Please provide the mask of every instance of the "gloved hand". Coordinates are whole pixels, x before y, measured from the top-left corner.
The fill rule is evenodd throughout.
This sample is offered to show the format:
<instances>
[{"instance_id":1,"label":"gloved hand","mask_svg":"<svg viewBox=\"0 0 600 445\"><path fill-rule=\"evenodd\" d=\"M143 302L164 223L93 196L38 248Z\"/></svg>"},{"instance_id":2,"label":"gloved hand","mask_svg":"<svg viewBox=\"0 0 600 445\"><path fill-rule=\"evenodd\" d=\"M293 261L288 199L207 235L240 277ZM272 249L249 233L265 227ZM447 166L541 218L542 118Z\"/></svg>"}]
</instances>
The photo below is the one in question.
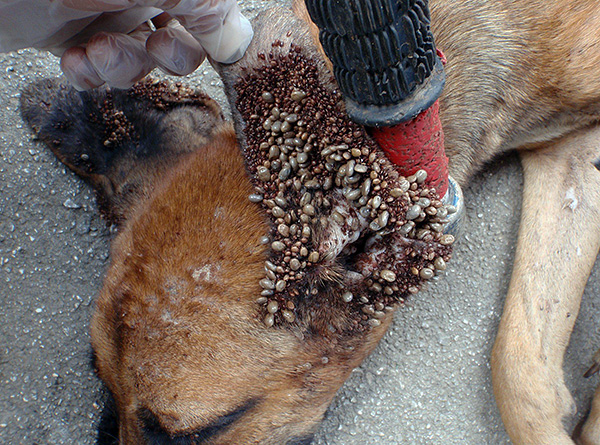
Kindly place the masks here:
<instances>
[{"instance_id":1,"label":"gloved hand","mask_svg":"<svg viewBox=\"0 0 600 445\"><path fill-rule=\"evenodd\" d=\"M61 57L61 67L67 78L80 90L97 87L105 82L114 87L127 88L143 77L156 65L172 74L183 75L193 72L204 59L206 54L216 61L231 64L242 57L252 38L253 32L249 22L241 13L235 0L9 0L0 3L0 52L29 47L46 49ZM156 23L157 31L147 21L152 18Z\"/></svg>"}]
</instances>

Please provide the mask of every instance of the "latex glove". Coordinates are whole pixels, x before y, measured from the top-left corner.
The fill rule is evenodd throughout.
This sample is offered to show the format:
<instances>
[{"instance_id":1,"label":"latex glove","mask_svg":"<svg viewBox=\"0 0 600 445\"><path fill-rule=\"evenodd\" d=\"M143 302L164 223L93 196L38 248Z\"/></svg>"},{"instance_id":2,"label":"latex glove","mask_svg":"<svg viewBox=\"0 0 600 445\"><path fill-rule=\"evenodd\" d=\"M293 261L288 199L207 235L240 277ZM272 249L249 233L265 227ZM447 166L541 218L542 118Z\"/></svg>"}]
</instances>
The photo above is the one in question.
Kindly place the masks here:
<instances>
[{"instance_id":1,"label":"latex glove","mask_svg":"<svg viewBox=\"0 0 600 445\"><path fill-rule=\"evenodd\" d=\"M77 89L89 89L105 83L125 89L144 76L156 65L173 74L183 75L194 71L203 60L206 52L214 60L224 63L231 63L241 58L251 40L253 33L249 21L242 16L235 0L0 0L0 52L27 47L47 49L61 56L61 68ZM154 31L144 22L159 15L157 26L167 25ZM171 17L179 20L165 23Z\"/></svg>"}]
</instances>

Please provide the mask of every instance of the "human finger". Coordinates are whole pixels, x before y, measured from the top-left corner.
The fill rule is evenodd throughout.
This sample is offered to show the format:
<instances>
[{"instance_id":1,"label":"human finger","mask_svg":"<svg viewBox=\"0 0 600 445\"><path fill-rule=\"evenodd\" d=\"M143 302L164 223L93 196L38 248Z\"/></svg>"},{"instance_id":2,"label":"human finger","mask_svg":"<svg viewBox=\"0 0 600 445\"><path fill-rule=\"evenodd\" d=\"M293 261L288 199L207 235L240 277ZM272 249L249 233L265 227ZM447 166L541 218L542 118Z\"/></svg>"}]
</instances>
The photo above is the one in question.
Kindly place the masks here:
<instances>
[{"instance_id":1,"label":"human finger","mask_svg":"<svg viewBox=\"0 0 600 445\"><path fill-rule=\"evenodd\" d=\"M87 43L86 54L92 66L100 78L111 86L118 88L128 88L151 71L153 64L147 52L143 41L132 36L118 33L98 33Z\"/></svg>"},{"instance_id":2,"label":"human finger","mask_svg":"<svg viewBox=\"0 0 600 445\"><path fill-rule=\"evenodd\" d=\"M170 74L181 75L185 75L193 72L202 62L206 58L206 53L198 41L191 35L177 22L173 20L165 27L159 29L150 35L146 42L146 48L149 55L157 65Z\"/></svg>"},{"instance_id":3,"label":"human finger","mask_svg":"<svg viewBox=\"0 0 600 445\"><path fill-rule=\"evenodd\" d=\"M193 37L198 40L209 56L217 62L226 63L233 63L241 58L251 41L253 33L250 23L242 14L235 0L181 0L173 7L168 10L169 14L178 20Z\"/></svg>"},{"instance_id":4,"label":"human finger","mask_svg":"<svg viewBox=\"0 0 600 445\"><path fill-rule=\"evenodd\" d=\"M83 47L76 46L68 49L62 55L60 63L61 69L69 81L77 90L82 91L97 87L105 83L99 76L93 67Z\"/></svg>"}]
</instances>

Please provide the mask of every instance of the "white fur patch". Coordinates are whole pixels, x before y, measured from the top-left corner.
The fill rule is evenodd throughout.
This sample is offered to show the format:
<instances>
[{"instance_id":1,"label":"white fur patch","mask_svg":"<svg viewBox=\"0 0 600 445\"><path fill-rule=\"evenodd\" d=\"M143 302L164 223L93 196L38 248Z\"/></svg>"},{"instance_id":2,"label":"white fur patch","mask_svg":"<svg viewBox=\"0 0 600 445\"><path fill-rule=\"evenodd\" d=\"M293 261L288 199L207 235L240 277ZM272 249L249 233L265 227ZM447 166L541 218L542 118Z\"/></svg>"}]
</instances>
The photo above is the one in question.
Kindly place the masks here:
<instances>
[{"instance_id":1,"label":"white fur patch","mask_svg":"<svg viewBox=\"0 0 600 445\"><path fill-rule=\"evenodd\" d=\"M194 269L192 273L192 277L195 281L200 282L210 282L216 279L216 276L220 268L218 265L212 264L206 264L199 268Z\"/></svg>"},{"instance_id":2,"label":"white fur patch","mask_svg":"<svg viewBox=\"0 0 600 445\"><path fill-rule=\"evenodd\" d=\"M573 211L577 208L578 204L578 200L576 196L575 195L575 189L572 187L567 190L567 191L565 195L565 204L563 208L567 207L571 209L571 211Z\"/></svg>"}]
</instances>

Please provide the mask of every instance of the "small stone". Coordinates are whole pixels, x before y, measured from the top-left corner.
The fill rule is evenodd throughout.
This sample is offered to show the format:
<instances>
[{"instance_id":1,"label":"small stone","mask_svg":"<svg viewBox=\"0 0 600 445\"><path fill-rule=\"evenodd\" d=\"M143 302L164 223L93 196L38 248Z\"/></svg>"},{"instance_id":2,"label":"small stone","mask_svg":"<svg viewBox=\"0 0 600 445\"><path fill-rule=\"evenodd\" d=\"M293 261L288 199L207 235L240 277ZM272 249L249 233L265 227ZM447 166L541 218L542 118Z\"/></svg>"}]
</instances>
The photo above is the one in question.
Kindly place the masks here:
<instances>
[{"instance_id":1,"label":"small stone","mask_svg":"<svg viewBox=\"0 0 600 445\"><path fill-rule=\"evenodd\" d=\"M358 164L354 166L354 171L362 174L366 173L368 171L368 167L366 165L362 164Z\"/></svg>"},{"instance_id":2,"label":"small stone","mask_svg":"<svg viewBox=\"0 0 600 445\"><path fill-rule=\"evenodd\" d=\"M400 234L405 236L408 235L415 226L415 223L412 221L410 221L405 224L399 229Z\"/></svg>"},{"instance_id":3,"label":"small stone","mask_svg":"<svg viewBox=\"0 0 600 445\"><path fill-rule=\"evenodd\" d=\"M410 188L410 183L406 178L402 177L401 177L399 181L399 186L400 190L404 193L408 191Z\"/></svg>"},{"instance_id":4,"label":"small stone","mask_svg":"<svg viewBox=\"0 0 600 445\"><path fill-rule=\"evenodd\" d=\"M373 209L377 209L380 207L382 202L382 199L378 194L371 199L371 203L370 204Z\"/></svg>"},{"instance_id":5,"label":"small stone","mask_svg":"<svg viewBox=\"0 0 600 445\"><path fill-rule=\"evenodd\" d=\"M68 198L63 202L63 206L69 209L77 209L81 208L81 205L78 204L71 199L72 198Z\"/></svg>"}]
</instances>

